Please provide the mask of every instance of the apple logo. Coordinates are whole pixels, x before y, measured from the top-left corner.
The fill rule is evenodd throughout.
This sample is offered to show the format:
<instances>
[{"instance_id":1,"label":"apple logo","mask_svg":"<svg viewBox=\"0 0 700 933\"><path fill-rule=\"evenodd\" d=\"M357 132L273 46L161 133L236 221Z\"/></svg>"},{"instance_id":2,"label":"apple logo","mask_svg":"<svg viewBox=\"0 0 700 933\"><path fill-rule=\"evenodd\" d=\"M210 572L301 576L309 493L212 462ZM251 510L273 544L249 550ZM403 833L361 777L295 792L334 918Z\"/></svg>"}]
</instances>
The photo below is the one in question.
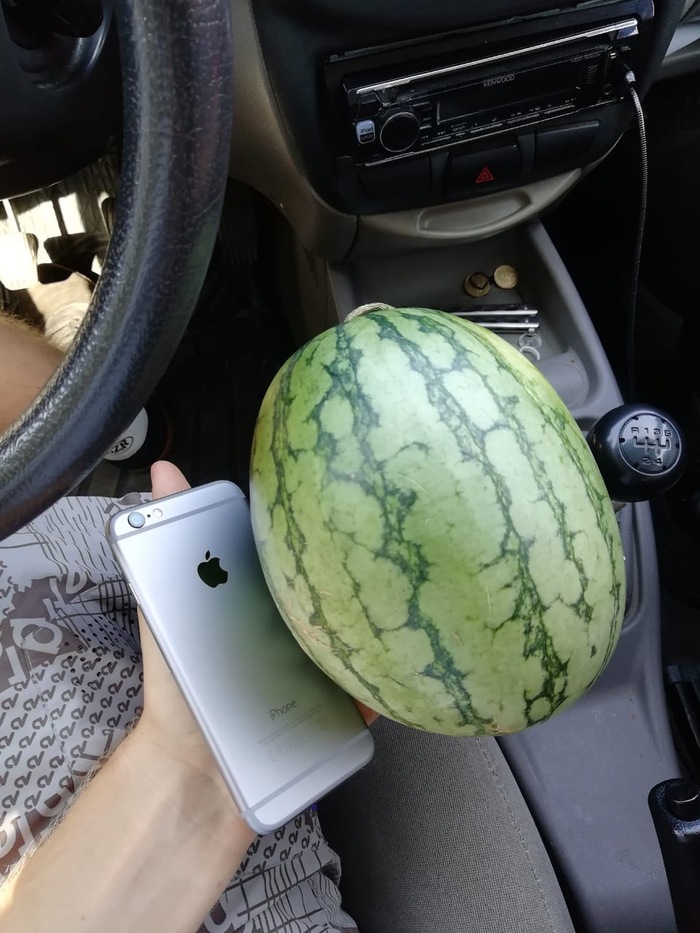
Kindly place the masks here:
<instances>
[{"instance_id":1,"label":"apple logo","mask_svg":"<svg viewBox=\"0 0 700 933\"><path fill-rule=\"evenodd\" d=\"M216 557L211 557L210 551L206 551L205 560L198 565L197 570L200 579L208 586L214 588L220 585L225 584L228 580L228 572L223 569L220 565L220 558Z\"/></svg>"}]
</instances>

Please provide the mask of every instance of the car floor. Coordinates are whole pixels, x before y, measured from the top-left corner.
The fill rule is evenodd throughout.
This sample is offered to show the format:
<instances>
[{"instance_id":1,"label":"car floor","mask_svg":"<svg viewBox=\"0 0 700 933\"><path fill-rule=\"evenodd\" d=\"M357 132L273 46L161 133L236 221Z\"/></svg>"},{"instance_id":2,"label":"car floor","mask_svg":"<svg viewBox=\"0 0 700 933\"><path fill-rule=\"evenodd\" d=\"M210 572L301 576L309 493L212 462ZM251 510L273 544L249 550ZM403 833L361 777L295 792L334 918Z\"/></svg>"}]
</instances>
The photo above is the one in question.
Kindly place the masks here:
<instances>
[{"instance_id":1,"label":"car floor","mask_svg":"<svg viewBox=\"0 0 700 933\"><path fill-rule=\"evenodd\" d=\"M235 481L247 494L249 457L256 417L265 392L276 371L293 350L284 322L272 312L256 285L257 265L236 268L227 262L220 244L211 265L197 309L186 334L157 391L171 424L173 443L166 456L180 467L193 486L223 478ZM129 470L104 460L78 488L79 494L119 496L134 490L146 491L150 489L148 470Z\"/></svg>"}]
</instances>

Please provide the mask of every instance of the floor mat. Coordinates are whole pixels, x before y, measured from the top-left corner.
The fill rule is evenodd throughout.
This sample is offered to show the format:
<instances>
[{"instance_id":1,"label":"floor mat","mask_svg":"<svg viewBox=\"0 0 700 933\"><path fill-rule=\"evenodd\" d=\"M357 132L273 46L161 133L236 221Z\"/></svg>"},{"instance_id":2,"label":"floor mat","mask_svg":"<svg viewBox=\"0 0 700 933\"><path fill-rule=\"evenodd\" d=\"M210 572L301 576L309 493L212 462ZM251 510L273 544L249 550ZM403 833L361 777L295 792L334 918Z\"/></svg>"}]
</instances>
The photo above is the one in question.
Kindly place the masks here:
<instances>
[{"instance_id":1,"label":"floor mat","mask_svg":"<svg viewBox=\"0 0 700 933\"><path fill-rule=\"evenodd\" d=\"M274 308L274 279L265 261L259 261L257 245L260 240L258 200L250 190L234 183L229 188L217 244L192 321L170 366L157 391L172 424L174 441L169 457L180 466L194 486L216 479L231 479L247 492L250 450L256 418L264 394L276 371L295 349L282 312ZM112 198L118 187L115 159L108 157L52 188L12 201L21 231L37 238L40 282L33 290L9 291L0 285L0 310L16 315L51 335L54 317L66 316L76 303L74 282L89 284L85 295L77 294L81 309L87 306L90 290L103 261L109 238L102 208L106 196ZM131 491L150 490L148 469L128 469L104 460L75 490L78 494L120 497ZM70 342L83 312L68 320L65 344ZM0 212L0 249L9 223Z\"/></svg>"},{"instance_id":2,"label":"floor mat","mask_svg":"<svg viewBox=\"0 0 700 933\"><path fill-rule=\"evenodd\" d=\"M169 458L179 466L193 485L224 479L232 480L247 493L250 452L257 413L267 388L278 369L294 349L284 321L261 297L256 287L257 268L229 266L219 250L215 255L192 322L158 390L172 422L174 442ZM149 471L123 469L104 461L78 488L78 494L120 496L131 491L146 491L150 489Z\"/></svg>"}]
</instances>

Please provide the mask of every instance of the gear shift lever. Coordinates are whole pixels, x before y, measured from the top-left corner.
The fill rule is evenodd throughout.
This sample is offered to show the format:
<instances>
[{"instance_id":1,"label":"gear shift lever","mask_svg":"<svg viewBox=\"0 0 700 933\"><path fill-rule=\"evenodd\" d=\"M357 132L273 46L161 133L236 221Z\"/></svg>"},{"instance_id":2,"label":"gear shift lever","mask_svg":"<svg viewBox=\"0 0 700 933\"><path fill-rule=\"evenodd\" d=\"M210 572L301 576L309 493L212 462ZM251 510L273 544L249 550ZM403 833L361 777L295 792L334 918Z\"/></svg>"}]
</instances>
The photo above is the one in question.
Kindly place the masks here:
<instances>
[{"instance_id":1,"label":"gear shift lever","mask_svg":"<svg viewBox=\"0 0 700 933\"><path fill-rule=\"evenodd\" d=\"M669 490L683 475L686 458L686 444L681 429L668 414L652 406L628 404L609 411L591 428L587 439L611 498L621 502L633 502L645 500Z\"/></svg>"},{"instance_id":2,"label":"gear shift lever","mask_svg":"<svg viewBox=\"0 0 700 933\"><path fill-rule=\"evenodd\" d=\"M700 900L697 895L700 870L700 788L690 779L671 779L656 785L649 794L648 802L658 837L668 879L679 933L696 933L700 926Z\"/></svg>"}]
</instances>

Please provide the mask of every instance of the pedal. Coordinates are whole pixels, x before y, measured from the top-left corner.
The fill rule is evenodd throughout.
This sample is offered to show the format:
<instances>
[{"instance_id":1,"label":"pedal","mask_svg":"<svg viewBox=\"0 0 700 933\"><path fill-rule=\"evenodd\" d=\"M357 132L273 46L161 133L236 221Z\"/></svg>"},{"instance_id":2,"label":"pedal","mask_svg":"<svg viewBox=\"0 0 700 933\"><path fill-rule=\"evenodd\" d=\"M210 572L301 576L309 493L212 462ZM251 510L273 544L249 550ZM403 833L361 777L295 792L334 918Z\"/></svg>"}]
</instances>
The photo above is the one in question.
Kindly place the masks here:
<instances>
[{"instance_id":1,"label":"pedal","mask_svg":"<svg viewBox=\"0 0 700 933\"><path fill-rule=\"evenodd\" d=\"M219 229L219 240L225 258L234 269L251 265L258 259L258 224L254 193L249 187L229 178Z\"/></svg>"},{"instance_id":2,"label":"pedal","mask_svg":"<svg viewBox=\"0 0 700 933\"><path fill-rule=\"evenodd\" d=\"M700 780L700 664L687 663L668 666L665 671L665 681L668 703L668 711L674 739L677 749L690 777L694 780Z\"/></svg>"},{"instance_id":3,"label":"pedal","mask_svg":"<svg viewBox=\"0 0 700 933\"><path fill-rule=\"evenodd\" d=\"M116 197L107 196L102 201L100 206L103 219L109 235L111 236L116 218L117 202Z\"/></svg>"},{"instance_id":4,"label":"pedal","mask_svg":"<svg viewBox=\"0 0 700 933\"><path fill-rule=\"evenodd\" d=\"M38 281L38 269L37 265L38 243L36 236L22 232L10 200L3 200L2 203L6 214L9 231L0 236L0 282L10 291L16 291L34 286Z\"/></svg>"}]
</instances>

